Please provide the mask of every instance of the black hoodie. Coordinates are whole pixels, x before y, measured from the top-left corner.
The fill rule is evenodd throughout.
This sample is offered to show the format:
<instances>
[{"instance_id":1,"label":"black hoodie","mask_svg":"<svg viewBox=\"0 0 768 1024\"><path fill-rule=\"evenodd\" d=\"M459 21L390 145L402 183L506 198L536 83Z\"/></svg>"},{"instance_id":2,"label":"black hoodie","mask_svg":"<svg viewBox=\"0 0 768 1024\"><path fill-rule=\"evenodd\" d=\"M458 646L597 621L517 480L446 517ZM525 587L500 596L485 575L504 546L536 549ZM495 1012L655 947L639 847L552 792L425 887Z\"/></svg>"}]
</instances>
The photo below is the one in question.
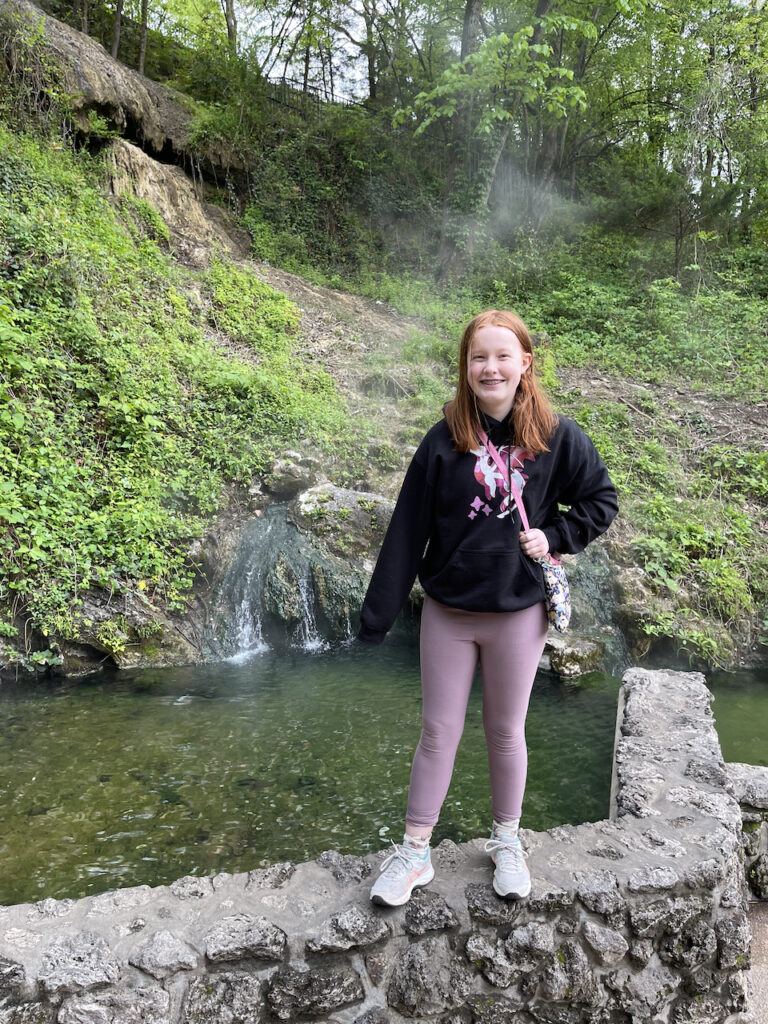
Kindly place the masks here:
<instances>
[{"instance_id":1,"label":"black hoodie","mask_svg":"<svg viewBox=\"0 0 768 1024\"><path fill-rule=\"evenodd\" d=\"M541 567L520 552L521 516L509 495L501 473L484 446L467 453L457 452L445 418L425 435L406 474L361 611L360 640L379 644L392 626L418 575L425 592L441 604L469 611L498 612L521 610L545 599ZM607 529L618 511L616 492L605 467L589 437L570 419L558 416L558 426L549 441L549 451L535 456L509 442L509 425L486 416L487 432L506 465L510 465L532 527L545 532L551 552L576 553Z\"/></svg>"}]
</instances>

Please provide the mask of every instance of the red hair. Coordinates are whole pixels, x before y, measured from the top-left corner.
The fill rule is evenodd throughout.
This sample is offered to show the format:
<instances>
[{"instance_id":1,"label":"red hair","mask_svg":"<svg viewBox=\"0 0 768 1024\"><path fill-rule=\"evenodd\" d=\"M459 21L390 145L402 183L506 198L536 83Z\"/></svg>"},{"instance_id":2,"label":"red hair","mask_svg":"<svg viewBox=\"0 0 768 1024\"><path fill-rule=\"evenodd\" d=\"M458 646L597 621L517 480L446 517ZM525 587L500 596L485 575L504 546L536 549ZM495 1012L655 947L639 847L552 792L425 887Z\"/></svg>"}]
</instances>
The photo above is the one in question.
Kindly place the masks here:
<instances>
[{"instance_id":1,"label":"red hair","mask_svg":"<svg viewBox=\"0 0 768 1024\"><path fill-rule=\"evenodd\" d=\"M491 325L507 328L516 336L524 353L531 355L531 363L521 377L508 419L515 443L536 454L549 450L548 442L557 426L557 418L546 395L536 379L531 338L525 323L510 311L488 310L477 315L466 325L460 342L458 380L456 397L446 404L444 411L457 451L468 452L480 444L479 434L482 428L476 397L469 384L468 375L468 363L475 334L479 328Z\"/></svg>"}]
</instances>

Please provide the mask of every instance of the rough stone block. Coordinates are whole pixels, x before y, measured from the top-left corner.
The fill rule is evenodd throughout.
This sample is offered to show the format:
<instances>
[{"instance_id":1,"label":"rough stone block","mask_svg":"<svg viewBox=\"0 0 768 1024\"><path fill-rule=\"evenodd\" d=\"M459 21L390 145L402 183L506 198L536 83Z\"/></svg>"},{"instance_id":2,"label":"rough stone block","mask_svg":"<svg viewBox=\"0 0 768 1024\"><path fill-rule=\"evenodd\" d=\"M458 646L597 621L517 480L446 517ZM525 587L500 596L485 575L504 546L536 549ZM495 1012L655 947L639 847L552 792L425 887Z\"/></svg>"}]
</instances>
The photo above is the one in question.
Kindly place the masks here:
<instances>
[{"instance_id":1,"label":"rough stone block","mask_svg":"<svg viewBox=\"0 0 768 1024\"><path fill-rule=\"evenodd\" d=\"M665 962L686 970L692 970L706 963L714 956L718 945L714 930L706 922L699 918L686 923L679 933L663 936L659 948L659 956Z\"/></svg>"},{"instance_id":2,"label":"rough stone block","mask_svg":"<svg viewBox=\"0 0 768 1024\"><path fill-rule=\"evenodd\" d=\"M435 931L453 928L459 925L458 917L440 894L423 889L416 889L406 907L404 927L407 932L414 935L423 935L429 931Z\"/></svg>"},{"instance_id":3,"label":"rough stone block","mask_svg":"<svg viewBox=\"0 0 768 1024\"><path fill-rule=\"evenodd\" d=\"M23 965L17 962L0 957L0 992L5 992L20 988L26 982L26 973Z\"/></svg>"},{"instance_id":4,"label":"rough stone block","mask_svg":"<svg viewBox=\"0 0 768 1024\"><path fill-rule=\"evenodd\" d=\"M625 901L619 889L616 875L612 872L603 870L581 871L574 872L574 878L576 893L578 898L586 908L596 913L604 915L612 914L625 909Z\"/></svg>"},{"instance_id":5,"label":"rough stone block","mask_svg":"<svg viewBox=\"0 0 768 1024\"><path fill-rule=\"evenodd\" d=\"M331 849L322 853L317 859L317 863L331 872L335 879L345 885L357 884L372 874L373 868L372 864L363 858L350 855L343 855Z\"/></svg>"},{"instance_id":6,"label":"rough stone block","mask_svg":"<svg viewBox=\"0 0 768 1024\"><path fill-rule=\"evenodd\" d=\"M358 907L351 907L334 915L326 922L317 938L308 940L306 944L307 950L311 952L341 951L368 946L382 939L391 933L385 921L371 913L363 913Z\"/></svg>"},{"instance_id":7,"label":"rough stone block","mask_svg":"<svg viewBox=\"0 0 768 1024\"><path fill-rule=\"evenodd\" d=\"M235 915L221 919L204 937L206 956L213 962L235 961L249 957L270 961L278 961L283 959L286 950L287 938L284 932L265 918L261 917L254 918L248 915Z\"/></svg>"},{"instance_id":8,"label":"rough stone block","mask_svg":"<svg viewBox=\"0 0 768 1024\"><path fill-rule=\"evenodd\" d=\"M419 1018L457 1007L465 1003L471 989L472 975L464 960L456 956L442 939L428 938L424 941L415 943L402 952L396 961L387 991L387 1003L406 1017Z\"/></svg>"},{"instance_id":9,"label":"rough stone block","mask_svg":"<svg viewBox=\"0 0 768 1024\"><path fill-rule=\"evenodd\" d=\"M480 883L473 883L465 887L465 895L470 915L478 922L495 925L505 925L513 923L521 913L521 908L524 904L520 901L504 901L495 892L490 884Z\"/></svg>"},{"instance_id":10,"label":"rough stone block","mask_svg":"<svg viewBox=\"0 0 768 1024\"><path fill-rule=\"evenodd\" d=\"M643 905L630 906L629 914L633 933L641 938L657 936L665 932L676 933L681 931L686 922L710 909L710 903L705 897L696 895L685 897L669 897Z\"/></svg>"},{"instance_id":11,"label":"rough stone block","mask_svg":"<svg viewBox=\"0 0 768 1024\"><path fill-rule=\"evenodd\" d=\"M261 1024L266 1018L266 1007L262 980L245 972L233 971L202 976L192 979L183 1012L182 1024Z\"/></svg>"},{"instance_id":12,"label":"rough stone block","mask_svg":"<svg viewBox=\"0 0 768 1024\"><path fill-rule=\"evenodd\" d=\"M749 923L747 915L740 911L716 921L715 930L717 938L718 964L721 969L731 969L736 967L745 970L750 968L750 943L751 939Z\"/></svg>"},{"instance_id":13,"label":"rough stone block","mask_svg":"<svg viewBox=\"0 0 768 1024\"><path fill-rule=\"evenodd\" d=\"M101 985L114 983L120 975L120 967L105 940L94 933L83 932L55 940L43 951L38 977L46 994L53 995L82 992Z\"/></svg>"},{"instance_id":14,"label":"rough stone block","mask_svg":"<svg viewBox=\"0 0 768 1024\"><path fill-rule=\"evenodd\" d=\"M768 854L762 852L755 860L750 867L748 873L748 879L751 889L759 900L768 900Z\"/></svg>"},{"instance_id":15,"label":"rough stone block","mask_svg":"<svg viewBox=\"0 0 768 1024\"><path fill-rule=\"evenodd\" d=\"M629 944L623 935L616 930L600 926L588 920L584 927L584 937L587 942L594 952L600 964L604 966L612 966L625 956L629 948Z\"/></svg>"},{"instance_id":16,"label":"rough stone block","mask_svg":"<svg viewBox=\"0 0 768 1024\"><path fill-rule=\"evenodd\" d=\"M628 880L628 887L631 892L646 894L664 892L672 890L680 883L679 875L672 868L660 866L645 867L631 874Z\"/></svg>"},{"instance_id":17,"label":"rough stone block","mask_svg":"<svg viewBox=\"0 0 768 1024\"><path fill-rule=\"evenodd\" d=\"M658 1013L677 989L678 979L666 966L649 964L641 972L633 972L622 970L611 973L606 979L606 984L613 992L618 1007L628 1014L633 1021L643 1021L652 1019L654 1014Z\"/></svg>"},{"instance_id":18,"label":"rough stone block","mask_svg":"<svg viewBox=\"0 0 768 1024\"><path fill-rule=\"evenodd\" d=\"M388 1011L382 1007L374 1007L369 1009L355 1019L353 1024L389 1024L390 1017Z\"/></svg>"},{"instance_id":19,"label":"rough stone block","mask_svg":"<svg viewBox=\"0 0 768 1024\"><path fill-rule=\"evenodd\" d=\"M755 766L742 763L728 763L725 767L733 789L734 797L740 804L760 809L768 809L768 768L761 766Z\"/></svg>"},{"instance_id":20,"label":"rough stone block","mask_svg":"<svg viewBox=\"0 0 768 1024\"><path fill-rule=\"evenodd\" d=\"M267 998L273 1014L280 1020L290 1020L296 1016L320 1016L362 1000L365 996L360 976L352 969L342 970L283 970L276 974L270 982Z\"/></svg>"},{"instance_id":21,"label":"rough stone block","mask_svg":"<svg viewBox=\"0 0 768 1024\"><path fill-rule=\"evenodd\" d=\"M565 909L573 905L575 897L572 890L567 890L561 886L546 879L535 876L532 879L532 888L531 893L526 902L529 909L533 912L551 912Z\"/></svg>"},{"instance_id":22,"label":"rough stone block","mask_svg":"<svg viewBox=\"0 0 768 1024\"><path fill-rule=\"evenodd\" d=\"M521 1001L513 1001L501 996L482 994L480 995L472 995L469 1000L472 1024L519 1024L523 1019L520 1013Z\"/></svg>"},{"instance_id":23,"label":"rough stone block","mask_svg":"<svg viewBox=\"0 0 768 1024\"><path fill-rule=\"evenodd\" d=\"M156 986L135 989L115 990L72 997L64 1003L57 1018L57 1024L170 1024L170 994Z\"/></svg>"},{"instance_id":24,"label":"rough stone block","mask_svg":"<svg viewBox=\"0 0 768 1024\"><path fill-rule=\"evenodd\" d=\"M202 899L213 894L214 890L212 877L200 877L191 875L185 876L173 882L170 886L170 890L176 898L181 900Z\"/></svg>"},{"instance_id":25,"label":"rough stone block","mask_svg":"<svg viewBox=\"0 0 768 1024\"><path fill-rule=\"evenodd\" d=\"M721 1024L729 1015L727 1010L720 1003L713 999L700 998L696 999L681 998L675 1002L669 1018L670 1024Z\"/></svg>"},{"instance_id":26,"label":"rough stone block","mask_svg":"<svg viewBox=\"0 0 768 1024\"><path fill-rule=\"evenodd\" d=\"M187 944L167 930L160 930L152 935L142 948L129 958L129 963L160 980L182 970L193 970L198 964L198 953Z\"/></svg>"},{"instance_id":27,"label":"rough stone block","mask_svg":"<svg viewBox=\"0 0 768 1024\"><path fill-rule=\"evenodd\" d=\"M567 941L550 956L540 976L541 990L543 998L554 1001L566 1001L570 1004L595 1004L600 1002L600 997L595 976L590 966L588 958L580 945L573 941Z\"/></svg>"},{"instance_id":28,"label":"rough stone block","mask_svg":"<svg viewBox=\"0 0 768 1024\"><path fill-rule=\"evenodd\" d=\"M725 876L725 865L722 859L716 858L712 858L694 863L685 873L683 882L688 888L712 890Z\"/></svg>"},{"instance_id":29,"label":"rough stone block","mask_svg":"<svg viewBox=\"0 0 768 1024\"><path fill-rule=\"evenodd\" d=\"M38 1002L17 1005L6 1009L0 1009L0 1024L55 1024L57 1012L56 1008L50 1004Z\"/></svg>"},{"instance_id":30,"label":"rough stone block","mask_svg":"<svg viewBox=\"0 0 768 1024\"><path fill-rule=\"evenodd\" d=\"M296 866L294 862L288 861L268 866L267 868L253 870L248 873L247 889L259 889L280 888L286 884L294 874Z\"/></svg>"},{"instance_id":31,"label":"rough stone block","mask_svg":"<svg viewBox=\"0 0 768 1024\"><path fill-rule=\"evenodd\" d=\"M491 938L481 933L474 933L469 937L465 949L465 954L470 963L477 967L483 975L492 985L502 989L508 988L523 973L522 968L512 963L506 953L504 944L502 940Z\"/></svg>"}]
</instances>

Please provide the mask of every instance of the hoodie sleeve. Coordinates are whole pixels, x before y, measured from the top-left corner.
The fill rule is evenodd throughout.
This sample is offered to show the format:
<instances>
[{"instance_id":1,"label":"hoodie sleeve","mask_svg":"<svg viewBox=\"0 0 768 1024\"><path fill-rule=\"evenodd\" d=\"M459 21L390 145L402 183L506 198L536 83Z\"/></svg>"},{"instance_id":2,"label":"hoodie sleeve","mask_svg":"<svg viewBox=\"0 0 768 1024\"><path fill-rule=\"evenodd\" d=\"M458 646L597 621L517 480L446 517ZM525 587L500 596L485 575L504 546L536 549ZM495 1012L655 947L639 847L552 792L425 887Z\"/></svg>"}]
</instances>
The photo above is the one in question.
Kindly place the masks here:
<instances>
[{"instance_id":1,"label":"hoodie sleeve","mask_svg":"<svg viewBox=\"0 0 768 1024\"><path fill-rule=\"evenodd\" d=\"M542 527L553 553L578 553L597 537L606 531L618 512L617 493L606 468L591 440L572 420L561 420L561 428L567 429L567 437L563 438L562 460L557 470L555 502L566 507L563 511L555 511Z\"/></svg>"},{"instance_id":2,"label":"hoodie sleeve","mask_svg":"<svg viewBox=\"0 0 768 1024\"><path fill-rule=\"evenodd\" d=\"M414 457L406 474L361 610L358 638L365 643L380 644L393 625L408 596L416 578L430 533L433 516L433 486L428 482L426 467L422 462L422 445Z\"/></svg>"}]
</instances>

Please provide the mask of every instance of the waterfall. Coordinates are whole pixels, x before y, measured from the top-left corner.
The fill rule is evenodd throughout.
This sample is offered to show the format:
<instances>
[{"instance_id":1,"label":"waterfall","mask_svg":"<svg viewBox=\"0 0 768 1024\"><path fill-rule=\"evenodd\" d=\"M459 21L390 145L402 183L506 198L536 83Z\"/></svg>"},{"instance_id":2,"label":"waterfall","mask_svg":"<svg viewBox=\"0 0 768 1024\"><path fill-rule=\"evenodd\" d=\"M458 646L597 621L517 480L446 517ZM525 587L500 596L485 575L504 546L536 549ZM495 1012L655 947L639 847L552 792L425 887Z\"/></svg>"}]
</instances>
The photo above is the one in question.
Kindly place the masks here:
<instances>
[{"instance_id":1,"label":"waterfall","mask_svg":"<svg viewBox=\"0 0 768 1024\"><path fill-rule=\"evenodd\" d=\"M307 541L286 519L284 506L273 505L259 518L246 523L234 539L234 555L223 569L214 591L212 614L213 622L207 633L207 645L213 657L241 662L269 650L274 643L287 640L291 646L310 651L319 651L327 648L316 619L316 597L312 569L312 553Z\"/></svg>"}]
</instances>

